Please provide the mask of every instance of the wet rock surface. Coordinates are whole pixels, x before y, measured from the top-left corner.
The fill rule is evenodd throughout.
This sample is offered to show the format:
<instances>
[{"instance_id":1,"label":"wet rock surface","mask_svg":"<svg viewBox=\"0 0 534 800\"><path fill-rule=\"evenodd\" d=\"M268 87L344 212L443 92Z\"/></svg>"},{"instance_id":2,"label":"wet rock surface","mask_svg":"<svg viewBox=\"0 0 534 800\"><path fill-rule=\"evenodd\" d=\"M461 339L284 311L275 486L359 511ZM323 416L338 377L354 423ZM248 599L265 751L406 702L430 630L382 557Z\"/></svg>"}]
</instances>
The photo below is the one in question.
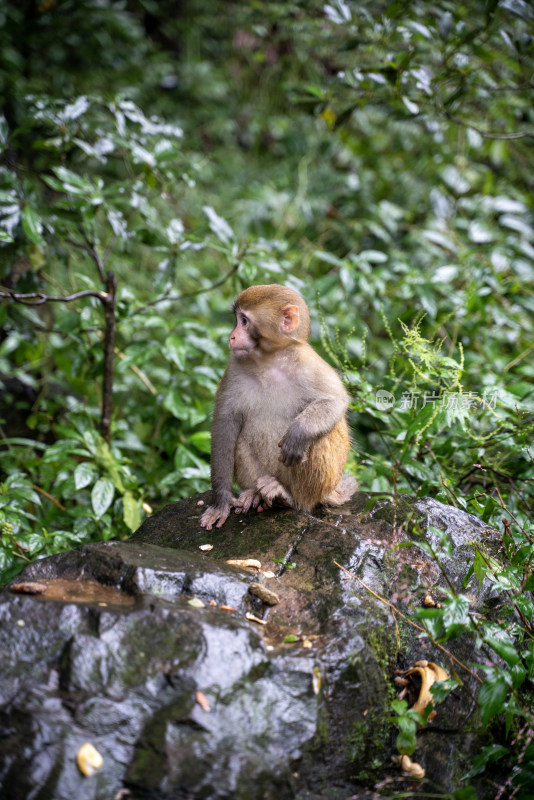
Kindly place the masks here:
<instances>
[{"instance_id":1,"label":"wet rock surface","mask_svg":"<svg viewBox=\"0 0 534 800\"><path fill-rule=\"evenodd\" d=\"M437 597L445 581L433 558L419 548L392 549L418 531L423 541L440 548L438 529L447 533L453 557L444 556L450 581L469 596L474 610L489 598L487 586L462 585L470 560L470 541L493 536L477 518L429 499L377 497L361 492L345 507L302 516L286 510L232 517L221 530L200 530L198 497L170 505L146 520L129 541L92 544L30 565L0 593L0 798L15 800L126 800L217 798L269 799L371 797L377 781L400 775L391 762L396 732L389 721L396 669L406 669L423 657L451 670L446 656L399 619L379 596L405 610L421 604L429 590ZM469 727L477 686L473 675L461 673L466 688L456 689L439 709L436 720L421 733L415 756L434 786L447 791L457 787L477 744ZM87 778L82 775L75 756L87 741L103 756L103 766ZM460 660L473 661L472 642L457 639L449 647ZM258 582L278 599L273 605L248 590ZM259 559L262 569L227 565L228 559ZM202 544L214 545L210 551L198 550ZM415 783L397 784L404 791Z\"/></svg>"}]
</instances>

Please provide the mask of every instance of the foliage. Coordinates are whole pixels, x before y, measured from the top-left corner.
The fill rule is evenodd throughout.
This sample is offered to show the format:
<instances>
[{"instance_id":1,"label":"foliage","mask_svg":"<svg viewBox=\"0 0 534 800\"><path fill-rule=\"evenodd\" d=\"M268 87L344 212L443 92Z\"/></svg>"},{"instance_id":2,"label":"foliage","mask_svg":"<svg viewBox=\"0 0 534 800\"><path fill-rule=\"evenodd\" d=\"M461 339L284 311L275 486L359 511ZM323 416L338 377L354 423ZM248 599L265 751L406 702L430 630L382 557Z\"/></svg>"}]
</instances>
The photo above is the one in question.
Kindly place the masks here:
<instances>
[{"instance_id":1,"label":"foliage","mask_svg":"<svg viewBox=\"0 0 534 800\"><path fill-rule=\"evenodd\" d=\"M447 594L441 608L423 612L429 632L445 640L468 630L480 646L485 683L480 698L484 724L504 720L503 750L485 749L471 771L520 753L525 777L531 769L530 723L521 694L532 677L532 535L527 525L532 507L534 255L532 140L534 135L532 10L526 2L424 3L330 2L244 3L180 2L21 1L0 11L0 85L5 103L0 122L0 298L0 530L0 571L5 581L29 560L87 541L126 536L152 507L209 487L209 421L215 388L224 367L231 297L251 282L284 282L303 292L312 309L314 342L340 369L351 392L355 453L351 465L364 489L428 494L473 512L495 528L506 518L502 552L473 551L472 576L492 581L504 603L496 620L472 620L461 595ZM104 380L111 353L113 384L110 440L101 416L111 388Z\"/></svg>"}]
</instances>

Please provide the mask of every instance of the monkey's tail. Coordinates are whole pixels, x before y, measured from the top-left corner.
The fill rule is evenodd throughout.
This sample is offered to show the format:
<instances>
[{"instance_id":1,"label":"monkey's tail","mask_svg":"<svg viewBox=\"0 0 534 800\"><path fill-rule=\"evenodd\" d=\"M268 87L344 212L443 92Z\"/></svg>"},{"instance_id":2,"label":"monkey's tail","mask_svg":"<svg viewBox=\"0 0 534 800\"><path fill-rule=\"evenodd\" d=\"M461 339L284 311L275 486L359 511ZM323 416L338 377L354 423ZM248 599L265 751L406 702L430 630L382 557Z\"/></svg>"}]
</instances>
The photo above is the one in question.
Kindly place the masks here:
<instances>
[{"instance_id":1,"label":"monkey's tail","mask_svg":"<svg viewBox=\"0 0 534 800\"><path fill-rule=\"evenodd\" d=\"M325 504L337 506L348 502L352 496L358 489L358 484L354 476L344 473L335 489L322 502Z\"/></svg>"}]
</instances>

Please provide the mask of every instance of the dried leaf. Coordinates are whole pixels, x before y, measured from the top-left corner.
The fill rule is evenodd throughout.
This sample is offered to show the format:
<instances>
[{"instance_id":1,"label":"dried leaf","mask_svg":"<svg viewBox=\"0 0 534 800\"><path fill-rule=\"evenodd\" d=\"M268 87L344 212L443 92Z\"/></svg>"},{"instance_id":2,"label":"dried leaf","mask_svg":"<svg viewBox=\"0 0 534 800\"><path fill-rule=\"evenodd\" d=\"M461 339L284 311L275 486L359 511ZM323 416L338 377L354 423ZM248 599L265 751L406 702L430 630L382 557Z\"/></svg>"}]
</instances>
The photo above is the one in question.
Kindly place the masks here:
<instances>
[{"instance_id":1,"label":"dried leaf","mask_svg":"<svg viewBox=\"0 0 534 800\"><path fill-rule=\"evenodd\" d=\"M211 544L204 544L199 546L199 550L207 552L212 550L214 546Z\"/></svg>"},{"instance_id":2,"label":"dried leaf","mask_svg":"<svg viewBox=\"0 0 534 800\"><path fill-rule=\"evenodd\" d=\"M219 605L219 608L226 611L235 611L235 608L231 606L225 605Z\"/></svg>"},{"instance_id":3,"label":"dried leaf","mask_svg":"<svg viewBox=\"0 0 534 800\"><path fill-rule=\"evenodd\" d=\"M194 597L188 601L188 604L194 607L199 608L203 608L206 606L205 605L201 599Z\"/></svg>"}]
</instances>

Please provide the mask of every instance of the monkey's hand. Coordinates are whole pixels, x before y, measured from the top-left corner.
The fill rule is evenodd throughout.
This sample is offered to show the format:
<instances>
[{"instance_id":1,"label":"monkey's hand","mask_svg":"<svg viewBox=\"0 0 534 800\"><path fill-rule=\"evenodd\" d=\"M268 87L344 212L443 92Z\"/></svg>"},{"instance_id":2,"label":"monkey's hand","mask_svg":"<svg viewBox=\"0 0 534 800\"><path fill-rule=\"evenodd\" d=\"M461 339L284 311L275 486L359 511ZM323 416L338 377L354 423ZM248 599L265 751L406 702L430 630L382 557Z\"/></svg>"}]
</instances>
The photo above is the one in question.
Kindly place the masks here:
<instances>
[{"instance_id":1,"label":"monkey's hand","mask_svg":"<svg viewBox=\"0 0 534 800\"><path fill-rule=\"evenodd\" d=\"M305 436L301 428L296 424L292 425L278 444L281 449L281 453L278 460L286 466L290 467L301 463L305 460L307 448L310 443L309 438Z\"/></svg>"},{"instance_id":2,"label":"monkey's hand","mask_svg":"<svg viewBox=\"0 0 534 800\"><path fill-rule=\"evenodd\" d=\"M232 507L235 503L235 499L231 494L228 499L221 500L217 505L211 505L207 507L200 520L200 526L207 530L211 530L213 526L220 528L228 518Z\"/></svg>"}]
</instances>

